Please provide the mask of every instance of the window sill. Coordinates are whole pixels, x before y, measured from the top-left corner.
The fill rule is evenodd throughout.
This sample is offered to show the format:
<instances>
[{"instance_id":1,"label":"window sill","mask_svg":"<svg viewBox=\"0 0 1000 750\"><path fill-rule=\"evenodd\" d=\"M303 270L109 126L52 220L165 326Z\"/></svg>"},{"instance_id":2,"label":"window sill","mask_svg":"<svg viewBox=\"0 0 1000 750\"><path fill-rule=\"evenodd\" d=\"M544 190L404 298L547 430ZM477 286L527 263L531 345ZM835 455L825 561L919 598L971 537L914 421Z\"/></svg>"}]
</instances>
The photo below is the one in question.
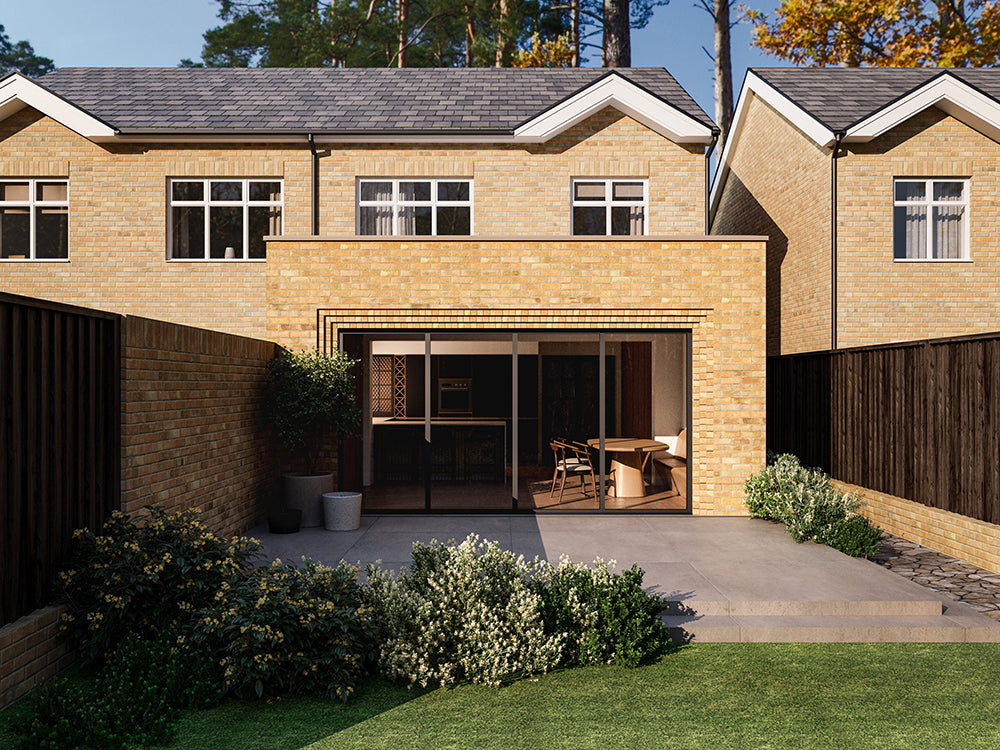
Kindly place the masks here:
<instances>
[{"instance_id":1,"label":"window sill","mask_svg":"<svg viewBox=\"0 0 1000 750\"><path fill-rule=\"evenodd\" d=\"M972 259L966 258L953 259L939 258L894 258L893 263L973 263Z\"/></svg>"},{"instance_id":2,"label":"window sill","mask_svg":"<svg viewBox=\"0 0 1000 750\"><path fill-rule=\"evenodd\" d=\"M167 258L166 263L216 263L231 264L254 263L266 263L266 258L262 259L252 258L254 259L231 258L227 259L223 258Z\"/></svg>"},{"instance_id":3,"label":"window sill","mask_svg":"<svg viewBox=\"0 0 1000 750\"><path fill-rule=\"evenodd\" d=\"M0 258L0 263L70 263L70 258L38 258L34 259L24 258Z\"/></svg>"}]
</instances>

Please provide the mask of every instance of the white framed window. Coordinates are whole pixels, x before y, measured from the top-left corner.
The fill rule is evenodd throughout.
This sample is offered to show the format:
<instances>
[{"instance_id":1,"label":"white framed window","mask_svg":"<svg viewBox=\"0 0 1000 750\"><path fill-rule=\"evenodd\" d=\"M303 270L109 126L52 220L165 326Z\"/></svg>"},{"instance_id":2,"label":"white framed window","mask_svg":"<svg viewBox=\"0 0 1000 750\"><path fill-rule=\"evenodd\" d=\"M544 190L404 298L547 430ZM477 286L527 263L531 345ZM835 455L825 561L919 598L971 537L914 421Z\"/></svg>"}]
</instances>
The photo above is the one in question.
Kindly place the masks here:
<instances>
[{"instance_id":1,"label":"white framed window","mask_svg":"<svg viewBox=\"0 0 1000 750\"><path fill-rule=\"evenodd\" d=\"M648 210L648 181L644 179L604 179L580 178L572 181L572 235L646 235L646 218Z\"/></svg>"},{"instance_id":2,"label":"white framed window","mask_svg":"<svg viewBox=\"0 0 1000 750\"><path fill-rule=\"evenodd\" d=\"M473 195L473 184L471 179L442 178L428 179L400 179L358 178L357 183L357 231L358 235L401 236L432 235L445 236L449 235L468 236L473 233L472 209Z\"/></svg>"},{"instance_id":3,"label":"white framed window","mask_svg":"<svg viewBox=\"0 0 1000 750\"><path fill-rule=\"evenodd\" d=\"M0 260L20 260L47 261L68 259L68 180L43 178L19 179L0 178Z\"/></svg>"},{"instance_id":4,"label":"white framed window","mask_svg":"<svg viewBox=\"0 0 1000 750\"><path fill-rule=\"evenodd\" d=\"M933 261L967 260L969 256L969 185L967 179L923 179L899 178L894 180L893 239L893 260L908 261L914 260Z\"/></svg>"},{"instance_id":5,"label":"white framed window","mask_svg":"<svg viewBox=\"0 0 1000 750\"><path fill-rule=\"evenodd\" d=\"M169 213L168 260L262 260L266 258L265 236L282 234L283 182L279 179L194 179L181 178L169 180Z\"/></svg>"}]
</instances>

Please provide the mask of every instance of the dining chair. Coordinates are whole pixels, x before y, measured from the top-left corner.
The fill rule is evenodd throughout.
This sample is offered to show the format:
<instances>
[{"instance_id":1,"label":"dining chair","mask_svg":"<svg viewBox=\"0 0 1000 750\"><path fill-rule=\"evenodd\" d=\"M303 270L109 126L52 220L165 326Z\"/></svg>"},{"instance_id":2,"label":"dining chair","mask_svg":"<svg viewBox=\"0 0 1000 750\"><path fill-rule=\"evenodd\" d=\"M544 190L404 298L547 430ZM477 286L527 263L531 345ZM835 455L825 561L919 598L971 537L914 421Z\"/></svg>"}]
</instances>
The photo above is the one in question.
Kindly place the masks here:
<instances>
[{"instance_id":1,"label":"dining chair","mask_svg":"<svg viewBox=\"0 0 1000 750\"><path fill-rule=\"evenodd\" d=\"M589 474L595 497L597 497L596 478L588 447L582 444L560 439L554 439L549 442L554 454L555 466L549 500L554 494L557 481L561 478L559 500L561 504L569 475L579 476L581 480L580 488L586 498L586 475Z\"/></svg>"}]
</instances>

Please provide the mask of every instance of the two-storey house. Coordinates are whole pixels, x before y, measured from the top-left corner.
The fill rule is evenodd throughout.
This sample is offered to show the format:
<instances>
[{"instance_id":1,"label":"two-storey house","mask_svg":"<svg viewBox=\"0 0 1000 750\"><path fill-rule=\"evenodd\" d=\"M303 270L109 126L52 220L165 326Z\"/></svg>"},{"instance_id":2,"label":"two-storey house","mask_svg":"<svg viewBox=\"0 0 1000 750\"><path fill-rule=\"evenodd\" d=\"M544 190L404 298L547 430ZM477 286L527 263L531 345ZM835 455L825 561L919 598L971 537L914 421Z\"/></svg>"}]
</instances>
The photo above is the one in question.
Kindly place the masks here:
<instances>
[{"instance_id":1,"label":"two-storey house","mask_svg":"<svg viewBox=\"0 0 1000 750\"><path fill-rule=\"evenodd\" d=\"M665 70L492 70L62 69L34 82L14 73L0 82L0 289L11 292L268 339L292 348L340 346L362 361L363 436L340 452L344 485L363 487L368 509L552 508L741 513L742 482L764 459L764 238L707 236L707 159L717 136L711 121ZM613 440L683 434L687 464L685 487L654 472L646 454L615 455ZM598 480L552 493L552 438L591 443ZM626 489L610 459L642 480Z\"/></svg>"}]
</instances>

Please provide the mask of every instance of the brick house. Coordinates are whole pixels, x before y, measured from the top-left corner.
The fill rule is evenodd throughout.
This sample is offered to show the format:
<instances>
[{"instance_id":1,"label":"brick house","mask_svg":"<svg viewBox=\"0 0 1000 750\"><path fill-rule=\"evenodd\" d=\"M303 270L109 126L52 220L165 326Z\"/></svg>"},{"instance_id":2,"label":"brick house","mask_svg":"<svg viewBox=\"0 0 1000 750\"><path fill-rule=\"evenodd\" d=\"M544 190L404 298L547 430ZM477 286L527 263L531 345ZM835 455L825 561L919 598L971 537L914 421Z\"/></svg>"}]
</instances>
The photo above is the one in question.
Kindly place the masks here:
<instances>
[{"instance_id":1,"label":"brick house","mask_svg":"<svg viewBox=\"0 0 1000 750\"><path fill-rule=\"evenodd\" d=\"M841 475L853 477L866 501L868 515L890 532L993 570L1000 570L999 525L985 521L996 504L993 341L921 343L927 353L954 345L956 361L940 365L936 379L904 360L901 351L915 351L919 340L990 333L1000 329L1000 245L997 234L1000 187L1000 75L994 69L761 69L748 71L711 195L712 231L767 234L767 352L789 365L810 353L827 384L813 395L835 402L843 430L798 445L828 441L830 462L835 451ZM772 408L789 410L792 392L772 400ZM834 361L849 362L857 378L848 383L847 364L834 371ZM798 413L792 421L809 422Z\"/></svg>"},{"instance_id":2,"label":"brick house","mask_svg":"<svg viewBox=\"0 0 1000 750\"><path fill-rule=\"evenodd\" d=\"M363 437L341 452L341 481L364 489L370 510L557 508L742 514L742 482L764 460L764 238L744 235L706 236L707 165L717 132L710 120L665 70L335 70L61 69L35 82L14 73L0 81L0 268L3 291L260 338L293 348L341 346L362 360ZM644 467L649 486L639 496L615 497L613 476L598 496L572 485L563 503L551 498L553 436L584 441L678 435L684 431L689 469L684 487ZM424 474L421 457L429 440L430 471Z\"/></svg>"},{"instance_id":3,"label":"brick house","mask_svg":"<svg viewBox=\"0 0 1000 750\"><path fill-rule=\"evenodd\" d=\"M761 69L748 71L712 194L712 230L721 233L736 231L768 235L768 354L787 354L997 330L1000 254L997 240L1000 149L1000 77L992 69Z\"/></svg>"}]
</instances>

